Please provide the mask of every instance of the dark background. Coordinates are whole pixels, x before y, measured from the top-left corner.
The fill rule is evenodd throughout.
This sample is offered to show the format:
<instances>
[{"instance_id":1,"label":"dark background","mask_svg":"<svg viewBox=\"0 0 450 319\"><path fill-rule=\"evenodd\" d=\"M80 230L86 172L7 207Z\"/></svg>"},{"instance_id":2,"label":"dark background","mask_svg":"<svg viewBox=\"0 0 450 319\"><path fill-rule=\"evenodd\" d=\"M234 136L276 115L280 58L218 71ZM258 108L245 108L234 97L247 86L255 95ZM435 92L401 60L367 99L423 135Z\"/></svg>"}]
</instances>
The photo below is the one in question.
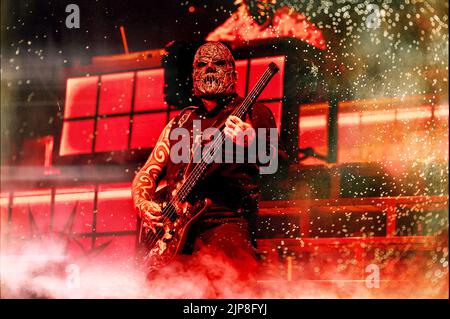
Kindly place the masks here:
<instances>
[{"instance_id":1,"label":"dark background","mask_svg":"<svg viewBox=\"0 0 450 319\"><path fill-rule=\"evenodd\" d=\"M36 49L40 46L50 46L58 50L63 50L64 57L74 59L78 58L83 60L95 55L102 55L123 53L123 48L119 28L122 24L126 29L130 51L137 51L163 47L172 40L191 40L195 38L204 38L210 32L225 21L236 8L232 1L108 1L104 0L50 1L2 1L2 13L7 27L5 36L5 40L17 41L23 37L34 39L32 45ZM80 9L81 25L80 29L68 29L65 25L65 20L68 14L65 10L66 6L72 3L78 5ZM189 8L194 11L189 13ZM9 51L6 45L5 50Z\"/></svg>"}]
</instances>

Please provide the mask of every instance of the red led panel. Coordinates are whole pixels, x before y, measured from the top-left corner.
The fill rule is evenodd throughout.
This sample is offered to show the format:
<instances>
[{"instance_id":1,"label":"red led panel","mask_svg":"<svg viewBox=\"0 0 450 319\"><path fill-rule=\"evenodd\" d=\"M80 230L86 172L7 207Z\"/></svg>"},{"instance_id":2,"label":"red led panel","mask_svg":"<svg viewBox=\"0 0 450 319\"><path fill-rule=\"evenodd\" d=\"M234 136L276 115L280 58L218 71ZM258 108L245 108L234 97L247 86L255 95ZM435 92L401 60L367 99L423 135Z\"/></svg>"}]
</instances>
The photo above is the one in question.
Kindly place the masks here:
<instances>
[{"instance_id":1,"label":"red led panel","mask_svg":"<svg viewBox=\"0 0 450 319\"><path fill-rule=\"evenodd\" d=\"M282 102L280 101L278 102L266 102L264 103L272 112L274 116L275 121L279 132L280 132L281 125L282 111Z\"/></svg>"},{"instance_id":2,"label":"red led panel","mask_svg":"<svg viewBox=\"0 0 450 319\"><path fill-rule=\"evenodd\" d=\"M357 112L353 112L349 113L338 113L338 162L340 163L353 162L358 161L359 155L359 142L357 138L359 132L360 114Z\"/></svg>"},{"instance_id":3,"label":"red led panel","mask_svg":"<svg viewBox=\"0 0 450 319\"><path fill-rule=\"evenodd\" d=\"M98 80L98 76L91 76L89 77L71 78L67 80L64 118L68 118L90 116L94 116L95 112L97 97Z\"/></svg>"},{"instance_id":4,"label":"red led panel","mask_svg":"<svg viewBox=\"0 0 450 319\"><path fill-rule=\"evenodd\" d=\"M37 236L41 234L46 233L50 230L50 219L51 221L50 215L51 209L50 196L49 194L47 202L34 204L29 206L32 216L32 221L37 229L32 230L32 235Z\"/></svg>"},{"instance_id":5,"label":"red led panel","mask_svg":"<svg viewBox=\"0 0 450 319\"><path fill-rule=\"evenodd\" d=\"M98 247L104 244L108 243L106 247L102 251L99 256L96 256L96 261L98 262L115 264L124 265L128 264L133 261L136 251L136 235L119 235L117 236L105 236L97 237L95 246Z\"/></svg>"},{"instance_id":6,"label":"red led panel","mask_svg":"<svg viewBox=\"0 0 450 319\"><path fill-rule=\"evenodd\" d=\"M164 74L163 69L152 69L154 70L139 71L137 74L136 90L135 94L134 109L135 111L154 110L163 109L168 107L164 100Z\"/></svg>"},{"instance_id":7,"label":"red led panel","mask_svg":"<svg viewBox=\"0 0 450 319\"><path fill-rule=\"evenodd\" d=\"M98 119L97 124L97 134L95 148L95 152L104 152L118 150L122 150L127 149L128 139L129 123L130 119L129 116L119 116L121 117L104 118Z\"/></svg>"},{"instance_id":8,"label":"red led panel","mask_svg":"<svg viewBox=\"0 0 450 319\"><path fill-rule=\"evenodd\" d=\"M132 230L136 230L136 212L135 214L133 203L131 198L127 199L103 199L99 198L98 205L97 222L96 226L97 232L108 232L113 231ZM128 190L129 194L131 192Z\"/></svg>"},{"instance_id":9,"label":"red led panel","mask_svg":"<svg viewBox=\"0 0 450 319\"><path fill-rule=\"evenodd\" d=\"M418 158L429 158L437 155L444 159L448 153L448 142L442 144L435 136L441 136L448 141L444 134L448 132L446 128L435 126L433 135L429 135L429 127L432 114L430 106L420 106L422 107L370 110L351 109L338 115L338 163L347 163L385 161L413 161ZM440 153L436 150L445 150Z\"/></svg>"},{"instance_id":10,"label":"red led panel","mask_svg":"<svg viewBox=\"0 0 450 319\"><path fill-rule=\"evenodd\" d=\"M19 238L26 238L30 237L31 233L30 228L30 221L28 215L28 207L25 205L14 205L12 212L11 222L8 227L9 235L10 237Z\"/></svg>"},{"instance_id":11,"label":"red led panel","mask_svg":"<svg viewBox=\"0 0 450 319\"><path fill-rule=\"evenodd\" d=\"M250 65L249 82L249 86L248 90L250 91L267 68L271 61L272 62L276 63L280 70L271 80L260 96L259 98L260 100L267 99L275 99L283 97L283 82L284 74L285 56L276 56L274 57L266 57L262 58L252 59Z\"/></svg>"},{"instance_id":12,"label":"red led panel","mask_svg":"<svg viewBox=\"0 0 450 319\"><path fill-rule=\"evenodd\" d=\"M60 156L79 154L91 153L92 147L93 134L94 124L94 120L81 120L79 121L68 121L64 122L62 130L60 150L59 152Z\"/></svg>"},{"instance_id":13,"label":"red led panel","mask_svg":"<svg viewBox=\"0 0 450 319\"><path fill-rule=\"evenodd\" d=\"M237 60L236 63L237 79L236 90L237 94L243 97L245 97L246 86L247 76L248 60Z\"/></svg>"},{"instance_id":14,"label":"red led panel","mask_svg":"<svg viewBox=\"0 0 450 319\"><path fill-rule=\"evenodd\" d=\"M133 119L133 127L131 141L131 148L150 148L154 146L166 124L167 112L159 112L157 113L135 115Z\"/></svg>"},{"instance_id":15,"label":"red led panel","mask_svg":"<svg viewBox=\"0 0 450 319\"><path fill-rule=\"evenodd\" d=\"M55 204L53 222L53 227L54 231L61 232L69 235L71 234L90 233L92 232L94 201L94 187L84 188L71 188L73 189L65 188L56 190L55 199Z\"/></svg>"},{"instance_id":16,"label":"red led panel","mask_svg":"<svg viewBox=\"0 0 450 319\"><path fill-rule=\"evenodd\" d=\"M131 185L129 184L124 185L120 184L118 186L114 185L109 185L103 186L99 189L97 207L97 219L96 228L97 232L123 231L126 230L136 230L137 217L131 196Z\"/></svg>"},{"instance_id":17,"label":"red led panel","mask_svg":"<svg viewBox=\"0 0 450 319\"><path fill-rule=\"evenodd\" d=\"M99 105L98 112L101 114L129 113L131 109L132 95L134 77L134 73L129 72L127 73L122 73L105 75L101 77L101 83Z\"/></svg>"},{"instance_id":18,"label":"red led panel","mask_svg":"<svg viewBox=\"0 0 450 319\"><path fill-rule=\"evenodd\" d=\"M50 228L51 195L51 191L47 189L48 190L41 190L29 192L17 192L14 197L13 202L13 206L11 219L11 223L9 229L9 235L12 237L24 237L28 238L32 236L35 237L48 232Z\"/></svg>"},{"instance_id":19,"label":"red led panel","mask_svg":"<svg viewBox=\"0 0 450 319\"><path fill-rule=\"evenodd\" d=\"M328 152L328 130L327 126L328 120L328 104L315 104L313 105L304 105L300 106L299 131L299 148L305 148L312 147L316 153L327 156ZM312 165L323 164L324 161L311 157L301 162L304 165Z\"/></svg>"}]
</instances>

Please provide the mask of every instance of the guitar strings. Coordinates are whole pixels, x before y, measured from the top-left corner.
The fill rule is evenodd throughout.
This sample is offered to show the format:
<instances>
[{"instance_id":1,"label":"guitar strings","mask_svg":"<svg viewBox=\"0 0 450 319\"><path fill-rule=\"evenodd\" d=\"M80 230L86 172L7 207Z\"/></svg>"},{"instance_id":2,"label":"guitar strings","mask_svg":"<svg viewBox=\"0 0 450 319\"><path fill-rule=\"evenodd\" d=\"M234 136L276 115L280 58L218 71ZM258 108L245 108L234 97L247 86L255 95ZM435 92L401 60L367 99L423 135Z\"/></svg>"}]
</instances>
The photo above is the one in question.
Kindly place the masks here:
<instances>
[{"instance_id":1,"label":"guitar strings","mask_svg":"<svg viewBox=\"0 0 450 319\"><path fill-rule=\"evenodd\" d=\"M197 164L189 175L186 182L181 186L179 191L166 206L170 210L162 214L163 217L162 222L169 220L176 212L175 205L179 200L184 201L192 189L191 187L194 186L198 179L210 163L207 163L215 158L218 147L222 147L225 135L222 129L219 135L208 149L205 157L210 155L210 159L206 158L207 162L203 161ZM249 105L253 97L257 97L262 91L263 87L263 83L276 73L271 73L272 69L268 68L261 77L260 81L255 86L249 95L245 99L239 108L230 114L240 117L245 113L245 110ZM147 246L150 241L152 246L158 241L158 234L149 232L144 241ZM214 151L214 158L211 154L211 151Z\"/></svg>"}]
</instances>

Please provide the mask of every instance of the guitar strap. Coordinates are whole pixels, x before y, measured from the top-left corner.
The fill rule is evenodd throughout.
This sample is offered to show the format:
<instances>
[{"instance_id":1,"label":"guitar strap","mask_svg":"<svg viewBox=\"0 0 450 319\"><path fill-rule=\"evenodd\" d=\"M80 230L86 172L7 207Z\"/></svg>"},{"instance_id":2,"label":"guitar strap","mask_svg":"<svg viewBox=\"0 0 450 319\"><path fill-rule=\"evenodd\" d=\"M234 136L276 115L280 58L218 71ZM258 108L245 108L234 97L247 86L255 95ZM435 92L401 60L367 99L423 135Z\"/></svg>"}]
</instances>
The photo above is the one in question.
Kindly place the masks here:
<instances>
[{"instance_id":1,"label":"guitar strap","mask_svg":"<svg viewBox=\"0 0 450 319\"><path fill-rule=\"evenodd\" d=\"M183 109L180 114L177 115L174 120L174 125L172 126L181 127L186 123L186 122L194 111L198 109L198 107L196 106L190 106Z\"/></svg>"},{"instance_id":2,"label":"guitar strap","mask_svg":"<svg viewBox=\"0 0 450 319\"><path fill-rule=\"evenodd\" d=\"M190 106L185 108L174 118L174 121L171 130L175 128L180 128L184 126L184 125L189 119L194 111L195 111L199 108L196 106ZM190 164L187 164L187 167L185 166L185 169L180 169L185 172L183 174L187 172L187 168ZM192 156L191 157L190 161L192 161ZM191 154L192 154L192 150L191 149Z\"/></svg>"}]
</instances>

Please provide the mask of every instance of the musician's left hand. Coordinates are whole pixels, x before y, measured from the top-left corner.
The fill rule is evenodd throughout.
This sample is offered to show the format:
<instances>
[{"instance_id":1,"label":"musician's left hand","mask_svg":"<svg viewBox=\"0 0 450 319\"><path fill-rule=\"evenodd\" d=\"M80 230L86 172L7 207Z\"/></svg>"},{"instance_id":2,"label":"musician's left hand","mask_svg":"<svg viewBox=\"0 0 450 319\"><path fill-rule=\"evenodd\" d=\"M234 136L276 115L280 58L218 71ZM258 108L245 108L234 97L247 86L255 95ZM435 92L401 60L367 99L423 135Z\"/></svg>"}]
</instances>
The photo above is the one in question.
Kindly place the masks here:
<instances>
[{"instance_id":1,"label":"musician's left hand","mask_svg":"<svg viewBox=\"0 0 450 319\"><path fill-rule=\"evenodd\" d=\"M256 136L255 131L252 126L251 123L242 121L240 118L232 115L230 115L225 123L226 126L224 130L225 135L232 139L237 145L242 146L247 146L251 144L255 140Z\"/></svg>"}]
</instances>

